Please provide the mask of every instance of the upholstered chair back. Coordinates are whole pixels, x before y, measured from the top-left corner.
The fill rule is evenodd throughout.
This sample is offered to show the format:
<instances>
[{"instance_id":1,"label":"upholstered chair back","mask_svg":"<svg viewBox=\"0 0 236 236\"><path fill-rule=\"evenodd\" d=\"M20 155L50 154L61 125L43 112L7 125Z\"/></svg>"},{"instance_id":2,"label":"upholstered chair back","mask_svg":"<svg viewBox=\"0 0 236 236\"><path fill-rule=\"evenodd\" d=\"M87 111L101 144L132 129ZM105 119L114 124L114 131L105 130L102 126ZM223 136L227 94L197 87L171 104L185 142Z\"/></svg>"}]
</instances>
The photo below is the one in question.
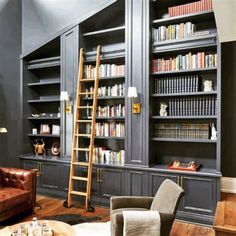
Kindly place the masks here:
<instances>
[{"instance_id":1,"label":"upholstered chair back","mask_svg":"<svg viewBox=\"0 0 236 236\"><path fill-rule=\"evenodd\" d=\"M179 202L184 193L183 189L177 184L174 182L168 179L166 179L160 186L152 202L150 210L153 210L158 211L162 213L176 214L177 209L179 204Z\"/></svg>"}]
</instances>

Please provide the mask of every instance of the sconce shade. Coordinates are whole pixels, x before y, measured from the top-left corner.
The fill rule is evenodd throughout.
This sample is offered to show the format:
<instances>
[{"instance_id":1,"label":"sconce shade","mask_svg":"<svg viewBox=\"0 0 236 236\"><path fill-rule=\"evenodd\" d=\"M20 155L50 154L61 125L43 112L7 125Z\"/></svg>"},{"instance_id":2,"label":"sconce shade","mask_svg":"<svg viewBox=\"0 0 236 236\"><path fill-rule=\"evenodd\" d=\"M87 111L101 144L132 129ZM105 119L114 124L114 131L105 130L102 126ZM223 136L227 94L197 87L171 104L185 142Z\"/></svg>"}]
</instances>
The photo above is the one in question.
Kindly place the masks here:
<instances>
[{"instance_id":1,"label":"sconce shade","mask_svg":"<svg viewBox=\"0 0 236 236\"><path fill-rule=\"evenodd\" d=\"M128 87L128 92L127 97L131 98L138 97L137 92L137 91L136 87Z\"/></svg>"},{"instance_id":2,"label":"sconce shade","mask_svg":"<svg viewBox=\"0 0 236 236\"><path fill-rule=\"evenodd\" d=\"M60 98L61 101L69 101L69 96L67 91L61 91Z\"/></svg>"},{"instance_id":3,"label":"sconce shade","mask_svg":"<svg viewBox=\"0 0 236 236\"><path fill-rule=\"evenodd\" d=\"M6 128L4 127L0 127L0 133L7 133L8 132Z\"/></svg>"}]
</instances>

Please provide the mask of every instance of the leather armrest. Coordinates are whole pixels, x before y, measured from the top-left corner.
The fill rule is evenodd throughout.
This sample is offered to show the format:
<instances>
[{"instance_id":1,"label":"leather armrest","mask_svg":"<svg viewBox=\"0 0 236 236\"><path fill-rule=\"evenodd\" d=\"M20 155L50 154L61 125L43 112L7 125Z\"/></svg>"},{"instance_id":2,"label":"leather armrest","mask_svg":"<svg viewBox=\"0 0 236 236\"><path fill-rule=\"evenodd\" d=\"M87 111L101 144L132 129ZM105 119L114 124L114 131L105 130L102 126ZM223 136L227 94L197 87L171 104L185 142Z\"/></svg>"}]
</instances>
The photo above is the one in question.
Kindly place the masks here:
<instances>
[{"instance_id":1,"label":"leather armrest","mask_svg":"<svg viewBox=\"0 0 236 236\"><path fill-rule=\"evenodd\" d=\"M150 209L151 203L152 205L153 197L143 197L127 196L123 196L121 197L111 197L110 202L110 209L112 210L122 208L145 208Z\"/></svg>"},{"instance_id":2,"label":"leather armrest","mask_svg":"<svg viewBox=\"0 0 236 236\"><path fill-rule=\"evenodd\" d=\"M30 191L31 195L31 200L35 201L36 174L36 171L32 170L27 170L15 168L0 168L1 178L2 183L1 183L3 187L8 187L19 188L21 189Z\"/></svg>"}]
</instances>

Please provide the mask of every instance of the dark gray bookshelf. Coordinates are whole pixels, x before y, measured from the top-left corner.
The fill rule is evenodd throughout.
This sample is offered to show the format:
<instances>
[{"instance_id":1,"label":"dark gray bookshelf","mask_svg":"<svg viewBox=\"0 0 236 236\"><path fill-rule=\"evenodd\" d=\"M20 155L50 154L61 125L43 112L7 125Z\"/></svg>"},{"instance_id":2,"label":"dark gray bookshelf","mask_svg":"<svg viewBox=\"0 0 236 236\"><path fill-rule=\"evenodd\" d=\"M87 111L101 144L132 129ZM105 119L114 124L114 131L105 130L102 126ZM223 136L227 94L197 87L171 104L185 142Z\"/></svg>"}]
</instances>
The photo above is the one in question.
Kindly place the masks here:
<instances>
[{"instance_id":1,"label":"dark gray bookshelf","mask_svg":"<svg viewBox=\"0 0 236 236\"><path fill-rule=\"evenodd\" d=\"M29 137L41 137L54 138L58 138L61 136L59 135L45 134L28 134Z\"/></svg>"},{"instance_id":2,"label":"dark gray bookshelf","mask_svg":"<svg viewBox=\"0 0 236 236\"><path fill-rule=\"evenodd\" d=\"M49 103L56 102L60 102L60 99L59 98L56 98L52 99L41 99L29 100L26 102L31 103Z\"/></svg>"},{"instance_id":3,"label":"dark gray bookshelf","mask_svg":"<svg viewBox=\"0 0 236 236\"><path fill-rule=\"evenodd\" d=\"M28 83L28 86L40 86L55 85L60 85L60 80L53 80L51 81L45 81L32 83Z\"/></svg>"},{"instance_id":4,"label":"dark gray bookshelf","mask_svg":"<svg viewBox=\"0 0 236 236\"><path fill-rule=\"evenodd\" d=\"M162 120L183 119L215 119L218 117L216 116L204 116L200 115L202 116L198 115L200 116L152 116L152 119Z\"/></svg>"},{"instance_id":5,"label":"dark gray bookshelf","mask_svg":"<svg viewBox=\"0 0 236 236\"><path fill-rule=\"evenodd\" d=\"M198 91L200 92L188 92L182 93L184 92L176 93L160 93L152 94L152 97L175 97L182 96L180 97L185 96L195 96L210 95L217 95L217 91L209 92L204 92Z\"/></svg>"},{"instance_id":6,"label":"dark gray bookshelf","mask_svg":"<svg viewBox=\"0 0 236 236\"><path fill-rule=\"evenodd\" d=\"M165 142L183 142L198 143L216 143L216 140L204 139L184 139L178 138L180 139L176 138L152 138L152 141Z\"/></svg>"},{"instance_id":7,"label":"dark gray bookshelf","mask_svg":"<svg viewBox=\"0 0 236 236\"><path fill-rule=\"evenodd\" d=\"M85 33L83 34L84 38L86 36L91 36L95 35L96 37L100 34L109 34L109 35L115 32L121 31L125 31L125 26L119 26L117 27L109 28L107 29L99 30L91 32Z\"/></svg>"},{"instance_id":8,"label":"dark gray bookshelf","mask_svg":"<svg viewBox=\"0 0 236 236\"><path fill-rule=\"evenodd\" d=\"M59 67L60 65L60 57L49 57L51 58L47 58L32 60L28 62L28 69L32 70L36 69L40 69L50 67Z\"/></svg>"}]
</instances>

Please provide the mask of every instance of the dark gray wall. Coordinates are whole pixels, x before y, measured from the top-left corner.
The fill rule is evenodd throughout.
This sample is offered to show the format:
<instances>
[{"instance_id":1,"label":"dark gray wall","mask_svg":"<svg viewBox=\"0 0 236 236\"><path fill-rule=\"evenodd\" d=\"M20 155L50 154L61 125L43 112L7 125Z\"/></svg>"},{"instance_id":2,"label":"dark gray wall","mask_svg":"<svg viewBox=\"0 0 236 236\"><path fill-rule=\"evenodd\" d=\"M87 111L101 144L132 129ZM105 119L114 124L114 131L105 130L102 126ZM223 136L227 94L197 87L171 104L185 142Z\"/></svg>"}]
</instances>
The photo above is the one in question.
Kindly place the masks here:
<instances>
[{"instance_id":1,"label":"dark gray wall","mask_svg":"<svg viewBox=\"0 0 236 236\"><path fill-rule=\"evenodd\" d=\"M75 22L76 20L81 18L93 11L95 9L97 9L107 3L114 2L111 0L58 0L54 1L44 0L22 0L22 49L23 53L27 52L35 47L40 43L48 39L52 35L59 31L65 27Z\"/></svg>"},{"instance_id":2,"label":"dark gray wall","mask_svg":"<svg viewBox=\"0 0 236 236\"><path fill-rule=\"evenodd\" d=\"M222 46L222 153L221 157L222 163L222 170L223 176L230 177L236 177L236 40L235 42L223 43Z\"/></svg>"},{"instance_id":3,"label":"dark gray wall","mask_svg":"<svg viewBox=\"0 0 236 236\"><path fill-rule=\"evenodd\" d=\"M17 0L0 0L0 54L1 52L0 61L0 127L5 126L8 130L8 134L0 134L0 165L6 165L17 166L19 163L19 138L20 140L19 132L20 102L20 71L19 56L21 52L21 1Z\"/></svg>"}]
</instances>

